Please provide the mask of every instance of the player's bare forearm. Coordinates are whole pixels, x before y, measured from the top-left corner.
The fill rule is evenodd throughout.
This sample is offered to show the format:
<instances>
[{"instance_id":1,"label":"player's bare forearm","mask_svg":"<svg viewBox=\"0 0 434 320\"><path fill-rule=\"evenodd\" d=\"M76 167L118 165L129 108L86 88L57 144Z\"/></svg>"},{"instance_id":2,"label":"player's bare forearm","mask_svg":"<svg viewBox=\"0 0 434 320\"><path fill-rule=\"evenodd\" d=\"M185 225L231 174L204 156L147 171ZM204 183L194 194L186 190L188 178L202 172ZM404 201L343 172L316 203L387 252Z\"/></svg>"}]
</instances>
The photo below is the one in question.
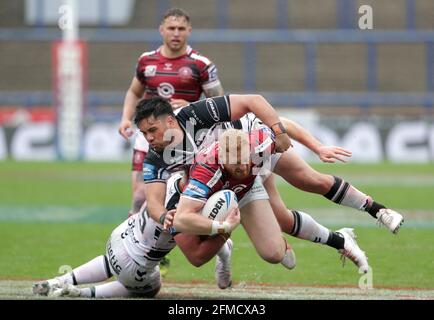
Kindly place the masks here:
<instances>
[{"instance_id":1,"label":"player's bare forearm","mask_svg":"<svg viewBox=\"0 0 434 320\"><path fill-rule=\"evenodd\" d=\"M134 77L126 94L125 97L124 101L122 119L125 120L129 120L131 121L134 115L136 108L137 105L140 99L142 98L145 91L145 88L141 83L136 77Z\"/></svg>"},{"instance_id":2,"label":"player's bare forearm","mask_svg":"<svg viewBox=\"0 0 434 320\"><path fill-rule=\"evenodd\" d=\"M177 244L183 253L192 265L199 267L211 260L215 256L222 246L226 241L229 236L228 234L212 236L205 236L189 235L180 233L175 236L175 240Z\"/></svg>"},{"instance_id":3,"label":"player's bare forearm","mask_svg":"<svg viewBox=\"0 0 434 320\"><path fill-rule=\"evenodd\" d=\"M146 184L145 193L147 201L147 210L150 217L156 221L160 223L160 218L162 214L166 213L166 209L164 205L165 198L166 194L166 184L161 182L150 183Z\"/></svg>"},{"instance_id":4,"label":"player's bare forearm","mask_svg":"<svg viewBox=\"0 0 434 320\"><path fill-rule=\"evenodd\" d=\"M213 97L220 96L224 95L224 90L221 84L219 82L219 84L210 88L204 90L205 96L208 97Z\"/></svg>"},{"instance_id":5,"label":"player's bare forearm","mask_svg":"<svg viewBox=\"0 0 434 320\"><path fill-rule=\"evenodd\" d=\"M145 89L139 81L135 78L134 78L125 96L123 107L122 116L118 131L126 139L133 134L133 125L132 121L135 113L136 107L139 101L142 97Z\"/></svg>"},{"instance_id":6,"label":"player's bare forearm","mask_svg":"<svg viewBox=\"0 0 434 320\"><path fill-rule=\"evenodd\" d=\"M308 148L312 151L317 154L319 149L323 144L318 140L304 128L297 123L284 117L279 117L286 130L290 138L295 140L302 144Z\"/></svg>"},{"instance_id":7,"label":"player's bare forearm","mask_svg":"<svg viewBox=\"0 0 434 320\"><path fill-rule=\"evenodd\" d=\"M231 115L231 120L237 120L247 113L251 112L253 113L275 132L276 136L275 141L276 152L285 152L291 145L290 139L284 130L283 126L280 121L280 119L275 109L269 104L265 98L260 95L230 95Z\"/></svg>"},{"instance_id":8,"label":"player's bare forearm","mask_svg":"<svg viewBox=\"0 0 434 320\"><path fill-rule=\"evenodd\" d=\"M176 213L173 220L173 225L178 232L182 232L187 234L202 235L209 235L212 230L212 221L205 217L200 214L200 212L204 205L204 203L199 201L193 200L185 197L181 197L178 205Z\"/></svg>"},{"instance_id":9,"label":"player's bare forearm","mask_svg":"<svg viewBox=\"0 0 434 320\"><path fill-rule=\"evenodd\" d=\"M351 157L352 153L350 151L340 147L334 146L325 146L304 128L295 122L281 116L281 120L286 129L288 135L293 139L297 141L305 146L318 155L321 161L329 163L333 163L337 160L342 162L346 162L348 157Z\"/></svg>"}]
</instances>

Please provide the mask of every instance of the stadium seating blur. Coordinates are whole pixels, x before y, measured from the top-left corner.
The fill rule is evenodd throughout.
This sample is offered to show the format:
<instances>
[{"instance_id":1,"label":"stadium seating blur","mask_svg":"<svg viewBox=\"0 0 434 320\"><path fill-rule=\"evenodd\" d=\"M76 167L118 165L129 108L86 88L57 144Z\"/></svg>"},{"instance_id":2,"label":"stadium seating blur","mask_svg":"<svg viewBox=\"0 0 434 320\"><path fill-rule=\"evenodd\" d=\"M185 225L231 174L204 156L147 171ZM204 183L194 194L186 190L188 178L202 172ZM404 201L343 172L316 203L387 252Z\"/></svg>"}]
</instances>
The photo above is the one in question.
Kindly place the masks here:
<instances>
[{"instance_id":1,"label":"stadium seating blur","mask_svg":"<svg viewBox=\"0 0 434 320\"><path fill-rule=\"evenodd\" d=\"M235 1L221 0L187 0L179 1L162 0L132 1L129 18L125 24L111 24L108 16L110 0L95 0L98 16L93 23L81 23L79 36L88 42L88 109L92 111L102 107L113 111L112 117L119 117L124 94L132 78L137 57L144 51L154 49L161 43L157 28L163 12L171 6L181 6L190 13L194 29L190 42L196 49L212 58L218 67L220 77L227 92L260 92L277 107L304 108L309 107L324 113L337 107L343 113L389 112L394 113L396 108L411 113L419 110L432 116L434 107L434 2L430 0L284 0L256 1L242 0ZM0 106L52 106L52 64L50 51L53 42L61 36L54 22L44 22L43 12L51 1L39 0L0 1L0 40L1 52L0 73L6 76L0 79ZM358 27L359 6L372 5L374 17L374 29L361 31ZM34 3L35 18L31 21L25 19L26 6L30 2Z\"/></svg>"}]
</instances>

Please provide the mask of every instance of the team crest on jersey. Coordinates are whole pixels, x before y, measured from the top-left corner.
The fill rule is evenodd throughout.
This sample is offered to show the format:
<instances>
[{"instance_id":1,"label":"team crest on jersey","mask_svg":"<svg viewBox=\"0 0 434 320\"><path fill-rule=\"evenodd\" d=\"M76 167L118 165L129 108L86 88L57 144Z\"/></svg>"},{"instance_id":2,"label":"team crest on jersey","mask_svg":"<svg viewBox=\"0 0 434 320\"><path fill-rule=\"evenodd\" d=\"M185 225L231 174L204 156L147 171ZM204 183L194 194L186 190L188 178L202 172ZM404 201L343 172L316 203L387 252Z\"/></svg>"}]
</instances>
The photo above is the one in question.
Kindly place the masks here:
<instances>
[{"instance_id":1,"label":"team crest on jersey","mask_svg":"<svg viewBox=\"0 0 434 320\"><path fill-rule=\"evenodd\" d=\"M237 185L231 188L233 191L233 192L237 194L238 193L247 188L247 185L243 184L238 184L240 185Z\"/></svg>"},{"instance_id":2,"label":"team crest on jersey","mask_svg":"<svg viewBox=\"0 0 434 320\"><path fill-rule=\"evenodd\" d=\"M213 120L217 122L220 121L220 117L219 112L217 106L215 102L212 98L208 98L207 100L206 98L206 107Z\"/></svg>"},{"instance_id":3,"label":"team crest on jersey","mask_svg":"<svg viewBox=\"0 0 434 320\"><path fill-rule=\"evenodd\" d=\"M175 92L175 90L172 84L165 82L162 83L161 82L157 89L159 96L164 97L162 98L170 99Z\"/></svg>"},{"instance_id":4,"label":"team crest on jersey","mask_svg":"<svg viewBox=\"0 0 434 320\"><path fill-rule=\"evenodd\" d=\"M152 77L156 75L157 66L155 65L149 65L145 67L145 69L144 73L145 77Z\"/></svg>"},{"instance_id":5,"label":"team crest on jersey","mask_svg":"<svg viewBox=\"0 0 434 320\"><path fill-rule=\"evenodd\" d=\"M187 79L191 78L193 71L192 73L192 69L186 66L184 66L178 70L179 76L183 79Z\"/></svg>"}]
</instances>

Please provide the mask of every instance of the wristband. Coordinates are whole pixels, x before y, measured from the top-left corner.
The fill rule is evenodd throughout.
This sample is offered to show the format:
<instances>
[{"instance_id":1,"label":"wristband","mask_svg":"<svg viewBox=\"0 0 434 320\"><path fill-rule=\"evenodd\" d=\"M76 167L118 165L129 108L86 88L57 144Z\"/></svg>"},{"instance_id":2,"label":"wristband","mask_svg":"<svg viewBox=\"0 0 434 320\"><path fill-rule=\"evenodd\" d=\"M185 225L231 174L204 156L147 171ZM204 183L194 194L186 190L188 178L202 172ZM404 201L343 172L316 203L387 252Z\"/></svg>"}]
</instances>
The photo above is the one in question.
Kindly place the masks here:
<instances>
[{"instance_id":1,"label":"wristband","mask_svg":"<svg viewBox=\"0 0 434 320\"><path fill-rule=\"evenodd\" d=\"M273 124L271 127L272 130L276 136L282 134L286 134L287 132L285 128L281 122L280 122Z\"/></svg>"},{"instance_id":2,"label":"wristband","mask_svg":"<svg viewBox=\"0 0 434 320\"><path fill-rule=\"evenodd\" d=\"M165 219L165 218L167 214L168 213L165 213L161 214L161 215L159 219L160 224L162 224L163 226Z\"/></svg>"},{"instance_id":3,"label":"wristband","mask_svg":"<svg viewBox=\"0 0 434 320\"><path fill-rule=\"evenodd\" d=\"M221 234L230 232L230 226L228 222L227 221L221 222L217 221L213 221L212 223L212 227L210 235Z\"/></svg>"}]
</instances>

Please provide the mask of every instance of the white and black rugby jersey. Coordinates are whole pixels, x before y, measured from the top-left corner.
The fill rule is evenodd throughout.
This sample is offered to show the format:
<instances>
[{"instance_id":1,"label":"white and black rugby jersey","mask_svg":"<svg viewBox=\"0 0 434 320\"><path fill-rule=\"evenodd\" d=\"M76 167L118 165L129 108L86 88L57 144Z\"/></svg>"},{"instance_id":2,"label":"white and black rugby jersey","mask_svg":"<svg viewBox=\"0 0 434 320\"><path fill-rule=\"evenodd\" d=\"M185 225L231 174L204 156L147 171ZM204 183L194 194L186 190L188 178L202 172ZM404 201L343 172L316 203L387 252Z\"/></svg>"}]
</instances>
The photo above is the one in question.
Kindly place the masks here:
<instances>
[{"instance_id":1,"label":"white and black rugby jersey","mask_svg":"<svg viewBox=\"0 0 434 320\"><path fill-rule=\"evenodd\" d=\"M171 251L177 245L173 237L175 234L171 235L168 231L163 231L163 226L148 216L146 207L136 215L135 219L130 219L127 228L121 235L127 252L132 259L142 266L147 267L151 269L155 267L163 257ZM178 173L171 176L167 183L165 205L166 209L169 210L176 208L180 197L181 191L178 186L178 182L182 178L182 174Z\"/></svg>"},{"instance_id":2,"label":"white and black rugby jersey","mask_svg":"<svg viewBox=\"0 0 434 320\"><path fill-rule=\"evenodd\" d=\"M208 98L192 103L182 109L176 114L176 118L181 127L184 131L184 137L183 142L176 146L171 147L159 152L151 147L144 161L143 171L144 183L157 182L165 182L171 174L176 171L182 170L193 163L195 154L197 153L199 147L209 132L214 128L216 124L224 122L230 122L231 117L229 95L218 97Z\"/></svg>"}]
</instances>

